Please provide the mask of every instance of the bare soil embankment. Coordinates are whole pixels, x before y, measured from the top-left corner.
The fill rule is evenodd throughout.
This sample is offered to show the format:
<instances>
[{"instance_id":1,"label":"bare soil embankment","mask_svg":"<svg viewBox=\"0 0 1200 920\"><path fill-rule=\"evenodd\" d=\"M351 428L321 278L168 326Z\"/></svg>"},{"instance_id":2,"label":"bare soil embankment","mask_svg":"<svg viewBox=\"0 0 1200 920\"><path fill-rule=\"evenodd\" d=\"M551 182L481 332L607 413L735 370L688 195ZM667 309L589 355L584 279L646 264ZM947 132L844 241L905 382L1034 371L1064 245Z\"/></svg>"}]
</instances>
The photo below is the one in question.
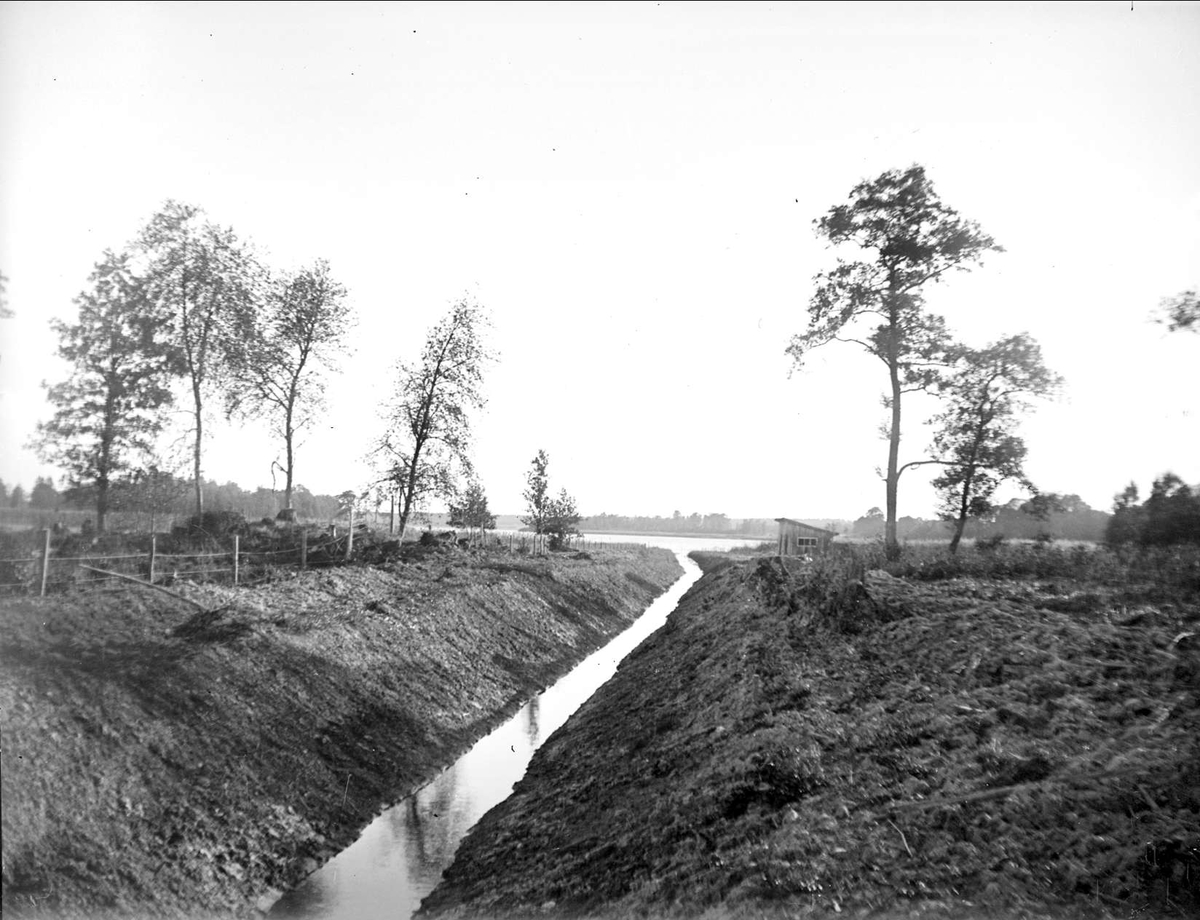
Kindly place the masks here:
<instances>
[{"instance_id":1,"label":"bare soil embankment","mask_svg":"<svg viewBox=\"0 0 1200 920\"><path fill-rule=\"evenodd\" d=\"M660 630L627 658L616 675L539 750L511 798L488 814L467 837L441 886L424 901L421 916L444 917L1181 917L1200 913L1200 606L1194 601L1135 602L1137 593L1058 580L953 578L934 582L896 578L881 572L820 583L770 557L741 562L702 558L709 569Z\"/></svg>"},{"instance_id":2,"label":"bare soil embankment","mask_svg":"<svg viewBox=\"0 0 1200 920\"><path fill-rule=\"evenodd\" d=\"M663 550L601 550L591 557L480 555L436 550L406 563L305 572L256 588L182 587L212 613L138 587L0 602L0 716L3 732L3 907L6 917L182 917L252 915L344 847L377 812L421 784L529 697L628 625L681 573L675 557Z\"/></svg>"}]
</instances>

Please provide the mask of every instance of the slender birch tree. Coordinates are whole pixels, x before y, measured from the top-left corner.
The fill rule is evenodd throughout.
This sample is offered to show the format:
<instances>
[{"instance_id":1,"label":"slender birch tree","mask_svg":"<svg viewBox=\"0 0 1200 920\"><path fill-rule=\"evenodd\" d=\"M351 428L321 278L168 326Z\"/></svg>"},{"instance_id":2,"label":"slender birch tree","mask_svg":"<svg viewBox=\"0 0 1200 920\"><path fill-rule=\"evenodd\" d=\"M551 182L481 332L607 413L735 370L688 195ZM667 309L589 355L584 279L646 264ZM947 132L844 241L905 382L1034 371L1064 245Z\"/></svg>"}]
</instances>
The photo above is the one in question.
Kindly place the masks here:
<instances>
[{"instance_id":1,"label":"slender birch tree","mask_svg":"<svg viewBox=\"0 0 1200 920\"><path fill-rule=\"evenodd\" d=\"M137 244L145 259L144 278L148 295L169 319L169 329L190 394L192 406L194 496L196 515L203 513L202 466L205 403L211 393L228 386L227 362L233 343L248 337L259 286L259 269L248 248L240 242L232 230L209 222L200 208L169 200L143 230Z\"/></svg>"},{"instance_id":2,"label":"slender birch tree","mask_svg":"<svg viewBox=\"0 0 1200 920\"><path fill-rule=\"evenodd\" d=\"M399 365L395 395L388 410L387 426L374 451L383 468L382 480L387 482L397 496L399 507L399 533L402 540L411 515L429 498L455 499L459 472L470 474L471 411L484 408L483 371L494 358L483 337L488 323L482 307L466 298L454 304L448 313L428 332L420 357L415 363Z\"/></svg>"},{"instance_id":3,"label":"slender birch tree","mask_svg":"<svg viewBox=\"0 0 1200 920\"><path fill-rule=\"evenodd\" d=\"M331 277L328 263L320 259L312 265L272 280L266 287L263 309L255 314L245 335L229 345L230 364L236 384L227 389L227 413L251 417L265 417L283 444L283 463L275 462L285 474L284 507L291 507L298 439L324 405L325 377L336 368L336 361L345 351L344 341L352 321L351 309L345 302L346 288Z\"/></svg>"},{"instance_id":4,"label":"slender birch tree","mask_svg":"<svg viewBox=\"0 0 1200 920\"><path fill-rule=\"evenodd\" d=\"M523 494L527 507L527 515L521 519L523 523L533 528L535 534L542 534L545 530L548 514L549 504L553 498L549 495L548 465L548 455L544 449L539 449L532 461L527 476L527 484Z\"/></svg>"}]
</instances>

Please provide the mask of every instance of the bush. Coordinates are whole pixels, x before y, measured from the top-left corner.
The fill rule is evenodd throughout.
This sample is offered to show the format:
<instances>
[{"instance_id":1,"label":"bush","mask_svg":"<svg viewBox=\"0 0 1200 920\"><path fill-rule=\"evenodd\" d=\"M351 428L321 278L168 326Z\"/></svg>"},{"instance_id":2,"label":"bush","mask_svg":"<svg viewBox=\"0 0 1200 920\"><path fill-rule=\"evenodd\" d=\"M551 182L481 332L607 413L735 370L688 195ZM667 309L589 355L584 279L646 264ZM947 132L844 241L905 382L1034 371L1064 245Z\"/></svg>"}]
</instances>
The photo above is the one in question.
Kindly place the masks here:
<instances>
[{"instance_id":1,"label":"bush","mask_svg":"<svg viewBox=\"0 0 1200 920\"><path fill-rule=\"evenodd\" d=\"M997 533L988 537L975 539L975 548L982 551L992 551L996 550L1005 543L1006 538L1003 533Z\"/></svg>"},{"instance_id":2,"label":"bush","mask_svg":"<svg viewBox=\"0 0 1200 920\"><path fill-rule=\"evenodd\" d=\"M175 527L173 531L174 535L203 536L217 538L235 535L246 535L249 530L244 514L237 511L207 511L198 516L192 515L184 525Z\"/></svg>"},{"instance_id":3,"label":"bush","mask_svg":"<svg viewBox=\"0 0 1200 920\"><path fill-rule=\"evenodd\" d=\"M1150 497L1139 506L1136 485L1132 484L1116 498L1116 504L1106 532L1106 542L1112 545L1131 543L1165 546L1188 543L1200 544L1200 494L1194 494L1189 486L1173 473L1166 473L1154 481Z\"/></svg>"}]
</instances>

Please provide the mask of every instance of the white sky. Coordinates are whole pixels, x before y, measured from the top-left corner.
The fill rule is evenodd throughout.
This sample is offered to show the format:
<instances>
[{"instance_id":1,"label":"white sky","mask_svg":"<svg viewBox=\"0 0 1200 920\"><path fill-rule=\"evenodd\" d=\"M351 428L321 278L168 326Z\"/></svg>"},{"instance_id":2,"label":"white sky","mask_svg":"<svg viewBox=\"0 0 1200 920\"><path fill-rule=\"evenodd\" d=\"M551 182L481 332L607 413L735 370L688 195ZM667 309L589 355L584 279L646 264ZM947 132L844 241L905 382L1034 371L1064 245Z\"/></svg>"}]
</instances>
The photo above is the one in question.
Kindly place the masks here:
<instances>
[{"instance_id":1,"label":"white sky","mask_svg":"<svg viewBox=\"0 0 1200 920\"><path fill-rule=\"evenodd\" d=\"M921 162L945 202L979 223L1008 250L930 292L929 301L970 344L1028 330L1068 385L1066 396L1025 423L1031 477L1045 490L1074 492L1101 509L1132 478L1144 487L1166 469L1200 483L1200 336L1168 333L1148 320L1161 298L1200 284L1200 5L1122 2L1062 4L327 4L5 3L0 9L0 262L15 318L0 323L0 479L29 487L43 468L23 446L49 412L39 382L63 377L47 319L65 317L104 248L123 246L168 197L195 204L263 249L280 269L327 257L359 314L354 356L330 390L332 411L299 451L297 480L318 493L360 487L392 361L415 355L427 328L464 292L491 308L500 362L488 374L489 408L477 425L476 462L495 511L517 512L528 463L539 447L549 451L552 487L567 486L585 513L725 512L731 516L855 517L883 501L882 366L847 345L829 345L791 377L784 347L804 326L813 273L833 263L811 224L862 179ZM221 428L209 443L206 476L268 486L276 447L255 432ZM900 514L932 515L929 474L909 472L902 483ZM928 433L912 400L901 460L918 459Z\"/></svg>"}]
</instances>

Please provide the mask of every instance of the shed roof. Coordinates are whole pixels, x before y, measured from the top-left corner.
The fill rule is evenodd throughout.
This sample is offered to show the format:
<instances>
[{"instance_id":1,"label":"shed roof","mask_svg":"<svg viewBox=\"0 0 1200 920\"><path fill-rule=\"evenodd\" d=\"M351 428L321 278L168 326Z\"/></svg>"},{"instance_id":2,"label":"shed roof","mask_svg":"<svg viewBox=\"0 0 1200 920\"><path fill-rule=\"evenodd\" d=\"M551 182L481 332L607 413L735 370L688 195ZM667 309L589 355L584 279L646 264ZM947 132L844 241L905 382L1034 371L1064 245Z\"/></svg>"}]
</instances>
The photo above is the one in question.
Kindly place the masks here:
<instances>
[{"instance_id":1,"label":"shed roof","mask_svg":"<svg viewBox=\"0 0 1200 920\"><path fill-rule=\"evenodd\" d=\"M831 537L836 536L834 531L819 528L805 523L801 521L784 517L775 518L776 523L793 525L806 531Z\"/></svg>"}]
</instances>

